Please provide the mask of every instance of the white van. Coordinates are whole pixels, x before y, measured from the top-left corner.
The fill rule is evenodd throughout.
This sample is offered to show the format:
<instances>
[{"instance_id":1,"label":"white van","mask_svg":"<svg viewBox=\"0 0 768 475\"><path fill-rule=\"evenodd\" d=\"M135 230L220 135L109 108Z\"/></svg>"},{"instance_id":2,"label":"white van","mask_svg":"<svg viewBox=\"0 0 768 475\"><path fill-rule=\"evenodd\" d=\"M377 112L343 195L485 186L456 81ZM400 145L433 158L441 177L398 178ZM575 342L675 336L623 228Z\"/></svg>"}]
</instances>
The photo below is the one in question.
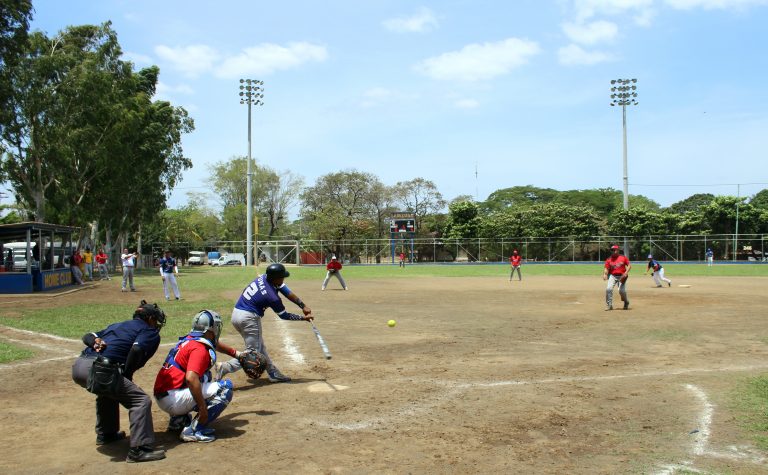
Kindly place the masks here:
<instances>
[{"instance_id":1,"label":"white van","mask_svg":"<svg viewBox=\"0 0 768 475\"><path fill-rule=\"evenodd\" d=\"M187 264L191 266L194 265L203 265L205 262L207 257L207 253L202 251L190 251L188 261L187 259Z\"/></svg>"},{"instance_id":2,"label":"white van","mask_svg":"<svg viewBox=\"0 0 768 475\"><path fill-rule=\"evenodd\" d=\"M236 265L245 266L245 258L244 254L240 253L230 253L220 257L217 265L222 266L227 266Z\"/></svg>"}]
</instances>

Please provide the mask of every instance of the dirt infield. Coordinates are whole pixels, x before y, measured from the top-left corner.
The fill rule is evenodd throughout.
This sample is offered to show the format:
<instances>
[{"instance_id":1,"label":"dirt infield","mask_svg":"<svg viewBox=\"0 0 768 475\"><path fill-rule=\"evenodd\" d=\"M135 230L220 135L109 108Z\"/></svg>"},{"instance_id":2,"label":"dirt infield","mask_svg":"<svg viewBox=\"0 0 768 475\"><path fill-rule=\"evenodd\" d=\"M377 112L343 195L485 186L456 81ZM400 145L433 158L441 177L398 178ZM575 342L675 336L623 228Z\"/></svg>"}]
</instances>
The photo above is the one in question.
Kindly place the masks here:
<instances>
[{"instance_id":1,"label":"dirt infield","mask_svg":"<svg viewBox=\"0 0 768 475\"><path fill-rule=\"evenodd\" d=\"M219 439L212 444L183 444L164 431L169 417L154 407L157 439L168 451L167 460L139 465L124 464L127 441L100 448L95 446L93 397L72 382L69 369L81 343L0 328L0 340L33 347L37 361L1 365L0 442L4 448L0 468L5 473L172 473L185 472L344 473L722 473L745 474L768 473L767 455L755 450L734 419L729 403L736 385L746 377L768 372L768 308L765 278L674 278L673 288L654 288L649 277L629 280L630 310L604 312L604 285L599 277L532 277L521 282L490 278L434 278L351 281L349 291L319 289L320 284L298 281L291 286L313 309L334 359L325 361L309 324L279 321L270 312L265 319L266 342L276 363L295 380L289 384L249 383L240 372L233 377L237 389L232 403L215 425ZM150 389L166 347L135 378L144 389ZM71 295L43 301L15 302L14 306L66 305ZM242 346L227 319L223 341ZM389 318L398 321L394 329L387 326ZM123 429L129 426L123 412Z\"/></svg>"}]
</instances>

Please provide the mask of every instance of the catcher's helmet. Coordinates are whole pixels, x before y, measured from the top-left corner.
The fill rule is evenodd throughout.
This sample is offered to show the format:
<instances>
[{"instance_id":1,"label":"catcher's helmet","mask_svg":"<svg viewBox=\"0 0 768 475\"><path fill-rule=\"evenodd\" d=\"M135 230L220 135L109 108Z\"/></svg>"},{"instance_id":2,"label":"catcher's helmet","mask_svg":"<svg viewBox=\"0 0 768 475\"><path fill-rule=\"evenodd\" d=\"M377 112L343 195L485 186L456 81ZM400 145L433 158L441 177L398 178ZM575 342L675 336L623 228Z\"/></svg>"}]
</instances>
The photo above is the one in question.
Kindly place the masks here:
<instances>
[{"instance_id":1,"label":"catcher's helmet","mask_svg":"<svg viewBox=\"0 0 768 475\"><path fill-rule=\"evenodd\" d=\"M147 300L142 300L134 313L133 318L139 318L147 322L148 322L150 318L154 318L156 322L158 329L162 328L166 322L166 316L156 303L150 304L145 301Z\"/></svg>"},{"instance_id":2,"label":"catcher's helmet","mask_svg":"<svg viewBox=\"0 0 768 475\"><path fill-rule=\"evenodd\" d=\"M266 271L266 275L269 280L273 279L289 277L290 273L285 269L284 265L277 263L273 263L267 267Z\"/></svg>"},{"instance_id":3,"label":"catcher's helmet","mask_svg":"<svg viewBox=\"0 0 768 475\"><path fill-rule=\"evenodd\" d=\"M214 345L215 345L221 333L222 327L222 320L220 316L217 312L210 310L201 310L193 319L192 333L198 333L202 335L209 330L213 331L214 335Z\"/></svg>"}]
</instances>

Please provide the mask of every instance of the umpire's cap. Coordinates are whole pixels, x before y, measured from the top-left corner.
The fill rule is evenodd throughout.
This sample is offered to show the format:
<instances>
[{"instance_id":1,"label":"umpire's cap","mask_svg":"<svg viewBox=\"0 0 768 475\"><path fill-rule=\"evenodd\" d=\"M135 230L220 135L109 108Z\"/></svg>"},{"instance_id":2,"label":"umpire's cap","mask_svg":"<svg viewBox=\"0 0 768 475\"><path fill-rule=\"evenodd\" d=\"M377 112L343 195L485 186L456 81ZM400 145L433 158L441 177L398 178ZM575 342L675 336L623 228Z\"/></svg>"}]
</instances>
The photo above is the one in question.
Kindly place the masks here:
<instances>
[{"instance_id":1,"label":"umpire's cap","mask_svg":"<svg viewBox=\"0 0 768 475\"><path fill-rule=\"evenodd\" d=\"M267 267L266 271L266 275L268 279L275 279L289 277L290 273L285 269L284 265L277 263L273 263Z\"/></svg>"}]
</instances>

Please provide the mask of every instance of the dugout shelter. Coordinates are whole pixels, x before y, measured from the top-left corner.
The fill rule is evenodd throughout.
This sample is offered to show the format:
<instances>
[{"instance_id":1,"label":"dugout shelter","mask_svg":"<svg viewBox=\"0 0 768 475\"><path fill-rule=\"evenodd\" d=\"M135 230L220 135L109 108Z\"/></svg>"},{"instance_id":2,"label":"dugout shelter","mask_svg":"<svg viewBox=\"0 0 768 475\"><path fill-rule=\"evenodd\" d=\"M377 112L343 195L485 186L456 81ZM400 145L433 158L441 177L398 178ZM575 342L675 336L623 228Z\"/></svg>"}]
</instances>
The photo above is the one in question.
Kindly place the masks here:
<instances>
[{"instance_id":1,"label":"dugout shelter","mask_svg":"<svg viewBox=\"0 0 768 475\"><path fill-rule=\"evenodd\" d=\"M6 294L29 293L48 290L71 285L73 281L69 266L69 257L74 247L72 235L80 232L79 228L53 224L30 222L0 225L0 250L2 257L0 261L0 293Z\"/></svg>"}]
</instances>

